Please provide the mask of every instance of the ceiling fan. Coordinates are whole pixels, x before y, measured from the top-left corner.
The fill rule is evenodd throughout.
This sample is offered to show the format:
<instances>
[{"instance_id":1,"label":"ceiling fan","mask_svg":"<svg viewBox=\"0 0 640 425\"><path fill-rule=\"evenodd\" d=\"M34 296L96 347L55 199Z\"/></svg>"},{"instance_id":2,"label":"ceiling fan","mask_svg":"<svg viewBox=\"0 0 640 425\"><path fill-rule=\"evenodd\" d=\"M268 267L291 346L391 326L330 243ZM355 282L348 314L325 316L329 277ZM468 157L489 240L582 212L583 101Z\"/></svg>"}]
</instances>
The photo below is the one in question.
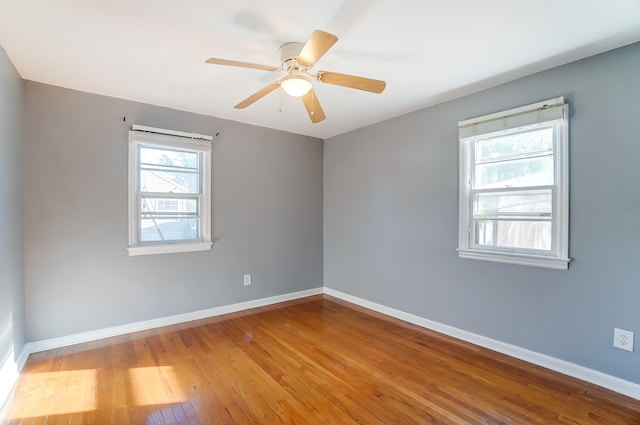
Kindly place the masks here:
<instances>
[{"instance_id":1,"label":"ceiling fan","mask_svg":"<svg viewBox=\"0 0 640 425\"><path fill-rule=\"evenodd\" d=\"M268 85L234 106L237 109L244 109L276 89L280 86L288 94L294 97L300 97L312 122L317 123L326 118L313 89L313 80L323 83L341 86L381 94L386 86L386 82L362 77L325 71L311 72L313 65L339 40L335 35L316 29L311 35L306 43L287 43L280 47L281 67L277 67L232 60L213 58L207 59L205 63L256 69L267 71L281 71L287 74L283 78Z\"/></svg>"}]
</instances>

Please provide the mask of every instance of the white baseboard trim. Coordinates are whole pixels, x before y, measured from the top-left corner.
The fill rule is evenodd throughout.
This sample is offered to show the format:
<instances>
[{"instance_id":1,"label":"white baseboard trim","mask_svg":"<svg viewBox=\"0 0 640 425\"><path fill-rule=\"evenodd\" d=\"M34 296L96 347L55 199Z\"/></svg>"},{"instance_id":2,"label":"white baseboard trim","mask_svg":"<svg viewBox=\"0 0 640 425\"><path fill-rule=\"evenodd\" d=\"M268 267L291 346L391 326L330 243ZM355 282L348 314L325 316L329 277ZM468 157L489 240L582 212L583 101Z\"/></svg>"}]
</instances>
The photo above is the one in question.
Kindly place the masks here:
<instances>
[{"instance_id":1,"label":"white baseboard trim","mask_svg":"<svg viewBox=\"0 0 640 425\"><path fill-rule=\"evenodd\" d=\"M28 343L24 346L17 359L4 362L0 371L0 408L5 401L31 353L43 351L125 334L207 318L298 299L323 293L395 318L492 350L565 374L640 400L640 385L575 364L453 327L325 287L320 287L307 290L192 312L86 332ZM12 352L8 358L14 358Z\"/></svg>"},{"instance_id":2,"label":"white baseboard trim","mask_svg":"<svg viewBox=\"0 0 640 425\"><path fill-rule=\"evenodd\" d=\"M517 358L596 385L606 388L624 395L640 400L640 384L638 384L566 361L476 334L411 314L332 289L325 287L323 293L357 305L419 326L513 357Z\"/></svg>"},{"instance_id":3,"label":"white baseboard trim","mask_svg":"<svg viewBox=\"0 0 640 425\"><path fill-rule=\"evenodd\" d=\"M217 316L298 299L323 293L323 287L280 295L223 306L160 318L112 327L28 343L25 346L26 357L32 353L58 348L101 339L146 330Z\"/></svg>"}]
</instances>

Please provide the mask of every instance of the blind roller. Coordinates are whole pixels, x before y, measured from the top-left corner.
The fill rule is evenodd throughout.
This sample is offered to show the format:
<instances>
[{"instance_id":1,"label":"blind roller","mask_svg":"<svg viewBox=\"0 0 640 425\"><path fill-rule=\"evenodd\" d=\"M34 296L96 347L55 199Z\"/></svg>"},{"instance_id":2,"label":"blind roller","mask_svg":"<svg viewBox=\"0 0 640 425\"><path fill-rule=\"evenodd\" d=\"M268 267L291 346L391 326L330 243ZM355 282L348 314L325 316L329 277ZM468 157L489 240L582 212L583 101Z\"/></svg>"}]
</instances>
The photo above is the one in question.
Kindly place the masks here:
<instances>
[{"instance_id":1,"label":"blind roller","mask_svg":"<svg viewBox=\"0 0 640 425\"><path fill-rule=\"evenodd\" d=\"M197 134L181 133L181 135L169 134L162 134L159 131L155 132L136 130L134 126L132 131L130 131L130 137L133 142L144 143L155 145L165 146L169 148L193 150L201 152L211 152L211 137Z\"/></svg>"},{"instance_id":2,"label":"blind roller","mask_svg":"<svg viewBox=\"0 0 640 425\"><path fill-rule=\"evenodd\" d=\"M510 130L525 126L552 122L563 119L567 110L567 106L564 102L564 98L560 97L551 100L499 113L476 118L469 120L459 122L459 138L462 139Z\"/></svg>"}]
</instances>

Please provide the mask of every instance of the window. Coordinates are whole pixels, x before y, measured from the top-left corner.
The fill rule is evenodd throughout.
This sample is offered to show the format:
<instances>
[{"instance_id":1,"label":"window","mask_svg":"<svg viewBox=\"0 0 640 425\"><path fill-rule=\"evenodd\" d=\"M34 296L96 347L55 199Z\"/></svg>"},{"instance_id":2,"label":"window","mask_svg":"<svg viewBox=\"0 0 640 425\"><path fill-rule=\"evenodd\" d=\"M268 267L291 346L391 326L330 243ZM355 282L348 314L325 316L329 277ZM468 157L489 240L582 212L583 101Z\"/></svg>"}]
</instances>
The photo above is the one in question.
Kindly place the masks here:
<instances>
[{"instance_id":1,"label":"window","mask_svg":"<svg viewBox=\"0 0 640 425\"><path fill-rule=\"evenodd\" d=\"M459 257L466 258L567 270L569 261L568 251L568 107L561 97L544 102L465 121L459 122L460 148L459 228Z\"/></svg>"},{"instance_id":2,"label":"window","mask_svg":"<svg viewBox=\"0 0 640 425\"><path fill-rule=\"evenodd\" d=\"M211 247L211 221L210 217L211 205L211 137L194 134L134 125L129 135L129 255L138 255L207 250Z\"/></svg>"}]
</instances>

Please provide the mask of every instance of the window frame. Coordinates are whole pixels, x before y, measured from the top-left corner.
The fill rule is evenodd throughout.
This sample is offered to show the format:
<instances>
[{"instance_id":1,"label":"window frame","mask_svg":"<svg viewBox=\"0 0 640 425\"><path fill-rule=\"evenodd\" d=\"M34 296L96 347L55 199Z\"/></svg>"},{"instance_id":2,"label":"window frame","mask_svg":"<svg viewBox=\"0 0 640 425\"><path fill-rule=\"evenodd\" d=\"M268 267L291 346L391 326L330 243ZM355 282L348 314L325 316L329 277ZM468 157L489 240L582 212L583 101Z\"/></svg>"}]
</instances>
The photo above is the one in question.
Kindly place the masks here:
<instances>
[{"instance_id":1,"label":"window frame","mask_svg":"<svg viewBox=\"0 0 640 425\"><path fill-rule=\"evenodd\" d=\"M459 122L459 245L457 250L460 258L470 259L564 270L568 270L568 265L571 260L568 255L569 215L568 133L569 129L568 116L568 107L562 96L545 101ZM552 203L551 220L551 250L499 247L489 248L485 245L476 244L475 237L473 211L474 206L473 194L483 191L472 187L475 177L475 142L482 140L536 128L553 127L553 164L554 180L552 185L544 185L551 188ZM533 192L542 186L506 188L502 192L520 191Z\"/></svg>"},{"instance_id":2,"label":"window frame","mask_svg":"<svg viewBox=\"0 0 640 425\"><path fill-rule=\"evenodd\" d=\"M128 256L200 251L210 250L212 245L211 238L211 145L212 137L204 135L169 130L137 125L133 125L129 135L128 198L129 235L128 248ZM198 238L186 241L177 240L169 241L141 241L141 235L140 222L142 213L139 200L146 194L166 195L166 198L198 197L199 201L199 229ZM141 168L139 155L141 147L149 147L158 149L187 151L197 153L200 170L198 174L199 184L199 194L185 194L181 197L171 192L141 192L140 187L140 172Z\"/></svg>"}]
</instances>

